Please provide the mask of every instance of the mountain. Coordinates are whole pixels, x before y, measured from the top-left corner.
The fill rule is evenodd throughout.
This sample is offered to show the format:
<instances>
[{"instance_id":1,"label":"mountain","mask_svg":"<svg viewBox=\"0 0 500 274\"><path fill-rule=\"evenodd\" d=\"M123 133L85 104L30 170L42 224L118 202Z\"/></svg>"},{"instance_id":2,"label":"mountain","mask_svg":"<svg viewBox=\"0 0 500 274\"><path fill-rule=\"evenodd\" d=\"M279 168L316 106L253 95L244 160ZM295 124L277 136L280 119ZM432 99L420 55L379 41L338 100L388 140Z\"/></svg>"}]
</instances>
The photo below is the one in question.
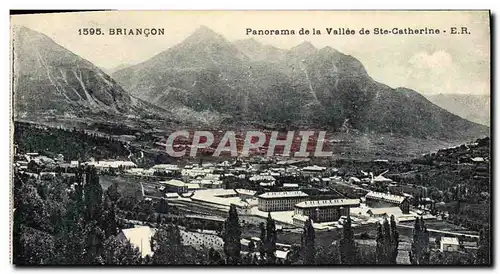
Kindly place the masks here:
<instances>
[{"instance_id":1,"label":"mountain","mask_svg":"<svg viewBox=\"0 0 500 274\"><path fill-rule=\"evenodd\" d=\"M298 45L292 48L291 48L290 52L293 54L301 56L306 56L315 53L317 50L310 42L306 41Z\"/></svg>"},{"instance_id":2,"label":"mountain","mask_svg":"<svg viewBox=\"0 0 500 274\"><path fill-rule=\"evenodd\" d=\"M126 86L128 91L133 95L164 108L170 109L175 113L183 112L201 119L205 117L223 117L225 113L233 113L241 111L241 106L228 103L229 102L242 102L241 93L234 92L240 84L240 79L246 77L249 59L222 36L203 26L181 43L165 51L142 63L127 68L114 73L113 78L120 79L120 84Z\"/></svg>"},{"instance_id":3,"label":"mountain","mask_svg":"<svg viewBox=\"0 0 500 274\"><path fill-rule=\"evenodd\" d=\"M56 115L60 117L84 117L94 113L98 116L109 115L117 117L130 116L140 116L144 114L149 114L156 109L160 113L159 108L131 96L120 87L112 78L90 62L82 58L56 43L46 35L21 26L16 26L12 28L13 34L12 48L13 52L14 98L15 118L37 118Z\"/></svg>"},{"instance_id":4,"label":"mountain","mask_svg":"<svg viewBox=\"0 0 500 274\"><path fill-rule=\"evenodd\" d=\"M102 71L109 75L110 75L115 72L119 70L125 69L126 68L132 65L130 64L121 64L115 67L109 68L105 68L99 67Z\"/></svg>"},{"instance_id":5,"label":"mountain","mask_svg":"<svg viewBox=\"0 0 500 274\"><path fill-rule=\"evenodd\" d=\"M267 126L305 126L311 128L328 128L335 131L351 131L363 133L379 132L420 137L467 138L488 134L488 128L463 119L433 104L414 90L402 88L394 89L373 80L359 60L329 47L317 49L309 42L305 42L287 51L262 44L252 39L241 40L231 43L222 36L205 27L201 27L180 43L144 62L113 73L113 78L134 96L168 109L180 109L199 116L209 115L215 121L226 124L243 123L255 123Z\"/></svg>"},{"instance_id":6,"label":"mountain","mask_svg":"<svg viewBox=\"0 0 500 274\"><path fill-rule=\"evenodd\" d=\"M262 61L271 62L282 61L285 56L287 52L286 50L280 49L270 45L265 45L257 41L253 37L248 39L240 40L234 42L234 46L241 52L253 61Z\"/></svg>"},{"instance_id":7,"label":"mountain","mask_svg":"<svg viewBox=\"0 0 500 274\"><path fill-rule=\"evenodd\" d=\"M473 122L488 126L490 125L490 95L480 95L458 94L438 94L436 95L425 95L427 99L428 99L435 104L463 118Z\"/></svg>"}]
</instances>

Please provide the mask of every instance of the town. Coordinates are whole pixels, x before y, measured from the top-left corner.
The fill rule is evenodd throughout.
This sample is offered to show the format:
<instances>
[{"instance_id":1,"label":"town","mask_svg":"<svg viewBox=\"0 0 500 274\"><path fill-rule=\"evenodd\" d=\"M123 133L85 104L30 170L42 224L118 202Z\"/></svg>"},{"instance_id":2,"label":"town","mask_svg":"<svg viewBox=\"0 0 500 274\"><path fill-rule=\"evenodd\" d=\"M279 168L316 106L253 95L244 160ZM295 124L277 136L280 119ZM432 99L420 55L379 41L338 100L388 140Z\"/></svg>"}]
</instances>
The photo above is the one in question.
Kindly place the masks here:
<instances>
[{"instance_id":1,"label":"town","mask_svg":"<svg viewBox=\"0 0 500 274\"><path fill-rule=\"evenodd\" d=\"M135 248L141 256L137 262L150 261L155 255L154 239L158 229L166 224L173 225L178 231L181 245L211 254L209 263L219 264L224 263L260 264L267 263L294 264L300 262L308 264L346 264L362 255L364 259L355 263L424 264L435 264L447 259L452 263L477 257L483 241L482 228L474 229L452 221L454 212L449 212L454 193L448 193L425 186L394 180L399 176L393 166L398 165L382 159L356 166L340 162L320 166L313 158L242 157L216 162L205 162L196 159L186 164L157 164L150 166L140 166L128 159L81 160L65 159L62 154L52 158L37 152L16 152L14 173L16 179L15 189L30 183L41 196L51 192L55 181L70 195L82 187L84 200L87 194L84 189L95 179L105 192L104 196L113 195L116 208L112 217L117 222L108 236L116 236L117 241ZM389 241L397 255L390 258L378 258L376 252L384 240L382 231L390 228L392 234L396 230L396 244ZM365 252L346 259L341 255L322 259L319 249L342 253L351 249L338 248L346 239L349 230L351 248ZM479 179L488 180L488 158L480 157L465 158L460 159L479 171ZM228 241L235 241L233 236L229 238L231 218L237 220L239 256L227 250ZM314 247L305 254L307 237ZM467 145L469 150L474 146L481 148L484 142ZM23 209L23 205L15 207L16 213ZM452 148L444 151L453 151L461 148ZM423 157L436 157L440 153ZM461 190L455 186L456 192Z\"/></svg>"}]
</instances>

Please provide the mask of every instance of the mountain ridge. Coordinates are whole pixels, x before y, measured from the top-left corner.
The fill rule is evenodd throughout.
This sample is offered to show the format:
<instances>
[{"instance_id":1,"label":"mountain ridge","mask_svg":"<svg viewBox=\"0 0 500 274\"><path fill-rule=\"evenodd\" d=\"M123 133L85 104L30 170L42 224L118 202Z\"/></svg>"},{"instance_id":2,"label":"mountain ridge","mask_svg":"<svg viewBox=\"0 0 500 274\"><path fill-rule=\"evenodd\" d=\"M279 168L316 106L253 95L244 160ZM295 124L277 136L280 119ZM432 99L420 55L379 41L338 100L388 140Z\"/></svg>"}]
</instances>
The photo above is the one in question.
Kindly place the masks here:
<instances>
[{"instance_id":1,"label":"mountain ridge","mask_svg":"<svg viewBox=\"0 0 500 274\"><path fill-rule=\"evenodd\" d=\"M441 93L432 95L428 94L424 95L428 100L441 107L463 118L473 122L488 126L490 125L490 101L491 99L489 95L458 94L445 94Z\"/></svg>"},{"instance_id":2,"label":"mountain ridge","mask_svg":"<svg viewBox=\"0 0 500 274\"><path fill-rule=\"evenodd\" d=\"M110 76L91 62L83 58L57 43L45 34L30 29L24 26L12 26L12 33L13 74L14 82L12 89L13 93L14 118L20 120L41 121L47 119L71 120L77 118L119 121L144 117L168 118L168 111L134 97L127 92Z\"/></svg>"},{"instance_id":3,"label":"mountain ridge","mask_svg":"<svg viewBox=\"0 0 500 274\"><path fill-rule=\"evenodd\" d=\"M127 90L142 99L163 107L183 106L196 112L207 111L223 116L224 124L240 121L290 125L309 125L313 127L328 127L336 131L349 129L365 132L386 132L423 137L465 138L488 133L488 128L465 120L433 104L417 92L406 88L393 89L372 79L361 62L352 56L344 54L330 47L318 49L308 42L304 42L289 50L282 50L251 39L241 40L231 43L221 35L202 27L184 40L147 61L114 73L113 77ZM265 49L272 49L270 54Z\"/></svg>"}]
</instances>

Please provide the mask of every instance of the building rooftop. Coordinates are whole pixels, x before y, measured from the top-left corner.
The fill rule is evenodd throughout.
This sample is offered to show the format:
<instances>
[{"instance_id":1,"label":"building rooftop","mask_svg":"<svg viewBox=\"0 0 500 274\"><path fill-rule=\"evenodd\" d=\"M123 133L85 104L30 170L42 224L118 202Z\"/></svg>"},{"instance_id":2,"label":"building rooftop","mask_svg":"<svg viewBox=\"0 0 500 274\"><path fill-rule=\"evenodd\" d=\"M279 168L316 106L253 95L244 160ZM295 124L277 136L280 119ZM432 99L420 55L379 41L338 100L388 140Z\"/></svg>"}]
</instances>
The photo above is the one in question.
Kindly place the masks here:
<instances>
[{"instance_id":1,"label":"building rooftop","mask_svg":"<svg viewBox=\"0 0 500 274\"><path fill-rule=\"evenodd\" d=\"M350 180L356 182L361 182L361 180L359 178L355 177L350 177L349 181Z\"/></svg>"},{"instance_id":2,"label":"building rooftop","mask_svg":"<svg viewBox=\"0 0 500 274\"><path fill-rule=\"evenodd\" d=\"M256 191L247 189L236 189L236 192L239 194L243 194L252 196L255 195Z\"/></svg>"},{"instance_id":3,"label":"building rooftop","mask_svg":"<svg viewBox=\"0 0 500 274\"><path fill-rule=\"evenodd\" d=\"M248 180L253 181L273 181L277 180L272 176L268 175L257 175L253 176Z\"/></svg>"},{"instance_id":4,"label":"building rooftop","mask_svg":"<svg viewBox=\"0 0 500 274\"><path fill-rule=\"evenodd\" d=\"M159 165L155 165L151 168L153 169L157 169L172 170L179 170L179 167L177 165L167 164L157 164Z\"/></svg>"},{"instance_id":5,"label":"building rooftop","mask_svg":"<svg viewBox=\"0 0 500 274\"><path fill-rule=\"evenodd\" d=\"M309 217L301 214L294 214L293 216L293 220L294 219L301 221L305 221L303 222L308 221L306 220L310 218Z\"/></svg>"},{"instance_id":6,"label":"building rooftop","mask_svg":"<svg viewBox=\"0 0 500 274\"><path fill-rule=\"evenodd\" d=\"M139 249L142 257L144 257L147 255L151 255L152 253L150 242L151 238L155 233L156 231L147 226L137 226L137 227L125 229L122 229L122 232L125 238L129 241L131 245Z\"/></svg>"},{"instance_id":7,"label":"building rooftop","mask_svg":"<svg viewBox=\"0 0 500 274\"><path fill-rule=\"evenodd\" d=\"M404 201L406 197L402 196L396 195L372 191L367 194L366 194L365 198L369 198L383 200L400 203Z\"/></svg>"},{"instance_id":8,"label":"building rooftop","mask_svg":"<svg viewBox=\"0 0 500 274\"><path fill-rule=\"evenodd\" d=\"M482 157L475 157L471 159L473 162L483 162L486 160Z\"/></svg>"},{"instance_id":9,"label":"building rooftop","mask_svg":"<svg viewBox=\"0 0 500 274\"><path fill-rule=\"evenodd\" d=\"M302 208L310 208L325 207L346 206L359 206L360 203L359 199L332 199L330 200L321 200L307 201L301 202L295 205L295 207Z\"/></svg>"},{"instance_id":10,"label":"building rooftop","mask_svg":"<svg viewBox=\"0 0 500 274\"><path fill-rule=\"evenodd\" d=\"M327 170L326 169L326 167L316 166L318 165L314 165L312 166L308 166L303 168L302 170L305 171L313 171L318 172Z\"/></svg>"},{"instance_id":11,"label":"building rooftop","mask_svg":"<svg viewBox=\"0 0 500 274\"><path fill-rule=\"evenodd\" d=\"M222 184L222 181L220 180L213 180L203 179L201 180L194 180L190 182L193 183L194 183L206 185L217 185Z\"/></svg>"},{"instance_id":12,"label":"building rooftop","mask_svg":"<svg viewBox=\"0 0 500 274\"><path fill-rule=\"evenodd\" d=\"M403 215L403 214L400 208L398 207L388 207L384 208L372 208L366 212L370 212L374 215L381 215L386 214L389 216L393 215L396 217Z\"/></svg>"},{"instance_id":13,"label":"building rooftop","mask_svg":"<svg viewBox=\"0 0 500 274\"><path fill-rule=\"evenodd\" d=\"M384 175L379 175L374 178L373 179L374 182L392 182L392 180L383 176Z\"/></svg>"},{"instance_id":14,"label":"building rooftop","mask_svg":"<svg viewBox=\"0 0 500 274\"><path fill-rule=\"evenodd\" d=\"M304 162L308 162L311 160L308 158L305 158L301 159L294 159L278 161L277 164L280 165L290 165Z\"/></svg>"},{"instance_id":15,"label":"building rooftop","mask_svg":"<svg viewBox=\"0 0 500 274\"><path fill-rule=\"evenodd\" d=\"M199 189L200 187L201 186L197 183L186 183L188 184L184 184L186 185L188 189Z\"/></svg>"},{"instance_id":16,"label":"building rooftop","mask_svg":"<svg viewBox=\"0 0 500 274\"><path fill-rule=\"evenodd\" d=\"M170 198L177 198L180 196L176 193L165 193L165 197Z\"/></svg>"},{"instance_id":17,"label":"building rooftop","mask_svg":"<svg viewBox=\"0 0 500 274\"><path fill-rule=\"evenodd\" d=\"M282 259L286 259L289 252L290 251L286 251L276 250L275 252L276 258Z\"/></svg>"},{"instance_id":18,"label":"building rooftop","mask_svg":"<svg viewBox=\"0 0 500 274\"><path fill-rule=\"evenodd\" d=\"M458 245L459 245L459 243L458 238L454 237L442 237L441 240L441 244Z\"/></svg>"},{"instance_id":19,"label":"building rooftop","mask_svg":"<svg viewBox=\"0 0 500 274\"><path fill-rule=\"evenodd\" d=\"M307 197L309 196L305 193L301 191L286 191L282 192L267 192L262 194L257 197L267 199L278 198L284 198L303 197Z\"/></svg>"},{"instance_id":20,"label":"building rooftop","mask_svg":"<svg viewBox=\"0 0 500 274\"><path fill-rule=\"evenodd\" d=\"M179 180L174 179L167 181L163 181L159 183L167 184L173 186L177 186L179 187L186 186L186 183L183 182Z\"/></svg>"},{"instance_id":21,"label":"building rooftop","mask_svg":"<svg viewBox=\"0 0 500 274\"><path fill-rule=\"evenodd\" d=\"M101 161L91 161L86 163L87 165L91 165L96 167L99 168L119 168L120 166L125 167L136 167L136 164L130 161L109 160L108 160L105 160Z\"/></svg>"}]
</instances>

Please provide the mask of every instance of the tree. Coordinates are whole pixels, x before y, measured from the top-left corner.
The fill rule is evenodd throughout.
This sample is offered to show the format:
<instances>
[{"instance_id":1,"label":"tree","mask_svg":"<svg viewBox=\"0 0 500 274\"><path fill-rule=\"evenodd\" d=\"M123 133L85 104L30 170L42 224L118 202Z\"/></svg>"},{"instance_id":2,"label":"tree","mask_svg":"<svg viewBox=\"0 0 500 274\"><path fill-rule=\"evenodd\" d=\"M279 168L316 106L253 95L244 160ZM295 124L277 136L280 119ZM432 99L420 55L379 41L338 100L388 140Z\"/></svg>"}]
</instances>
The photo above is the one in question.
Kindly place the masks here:
<instances>
[{"instance_id":1,"label":"tree","mask_svg":"<svg viewBox=\"0 0 500 274\"><path fill-rule=\"evenodd\" d=\"M253 240L250 240L248 247L249 253L253 253L255 250L255 244Z\"/></svg>"},{"instance_id":2,"label":"tree","mask_svg":"<svg viewBox=\"0 0 500 274\"><path fill-rule=\"evenodd\" d=\"M429 263L433 265L469 265L473 264L474 260L474 256L468 252L442 252L435 250L436 251L431 251L430 254Z\"/></svg>"},{"instance_id":3,"label":"tree","mask_svg":"<svg viewBox=\"0 0 500 274\"><path fill-rule=\"evenodd\" d=\"M410 262L413 264L427 264L429 261L429 233L426 228L424 222L423 217L415 219L415 223L413 231L413 240L411 250L409 254L410 258Z\"/></svg>"},{"instance_id":4,"label":"tree","mask_svg":"<svg viewBox=\"0 0 500 274\"><path fill-rule=\"evenodd\" d=\"M382 225L378 222L377 231L376 246L377 262L380 264L385 264L386 262L386 243L384 237Z\"/></svg>"},{"instance_id":5,"label":"tree","mask_svg":"<svg viewBox=\"0 0 500 274\"><path fill-rule=\"evenodd\" d=\"M301 239L301 249L303 264L310 265L314 264L315 262L315 234L314 227L313 227L311 219L308 218L305 223L303 229L303 231Z\"/></svg>"},{"instance_id":6,"label":"tree","mask_svg":"<svg viewBox=\"0 0 500 274\"><path fill-rule=\"evenodd\" d=\"M340 253L338 245L336 243L332 243L332 244L325 246L319 245L316 249L315 261L316 265L336 265L340 264Z\"/></svg>"},{"instance_id":7,"label":"tree","mask_svg":"<svg viewBox=\"0 0 500 274\"><path fill-rule=\"evenodd\" d=\"M371 248L365 247L367 248L361 248L357 250L356 257L357 259L356 264L363 264L372 265L377 264L377 255L375 250Z\"/></svg>"},{"instance_id":8,"label":"tree","mask_svg":"<svg viewBox=\"0 0 500 274\"><path fill-rule=\"evenodd\" d=\"M168 203L166 199L165 198L161 198L158 204L157 208L157 212L164 214L168 214Z\"/></svg>"},{"instance_id":9,"label":"tree","mask_svg":"<svg viewBox=\"0 0 500 274\"><path fill-rule=\"evenodd\" d=\"M269 211L268 216L266 222L266 240L264 244L266 257L266 262L269 264L273 264L276 262L276 258L275 254L276 250L277 234L276 229L275 222L272 218L270 213Z\"/></svg>"},{"instance_id":10,"label":"tree","mask_svg":"<svg viewBox=\"0 0 500 274\"><path fill-rule=\"evenodd\" d=\"M479 245L477 253L476 264L488 265L491 263L490 254L490 232L489 227L490 226L486 225L481 229L480 234Z\"/></svg>"},{"instance_id":11,"label":"tree","mask_svg":"<svg viewBox=\"0 0 500 274\"><path fill-rule=\"evenodd\" d=\"M351 224L351 220L350 216L346 216L348 217L343 225L343 233L342 238L340 241L340 248L341 260L342 264L344 264L351 265L356 264L356 247L354 239L354 235Z\"/></svg>"},{"instance_id":12,"label":"tree","mask_svg":"<svg viewBox=\"0 0 500 274\"><path fill-rule=\"evenodd\" d=\"M186 254L182 245L182 239L179 228L173 225L165 225L167 226L162 226L157 229L155 234L151 238L151 248L154 253L151 259L153 264L165 265L174 264L185 264L186 260L185 256Z\"/></svg>"},{"instance_id":13,"label":"tree","mask_svg":"<svg viewBox=\"0 0 500 274\"><path fill-rule=\"evenodd\" d=\"M209 264L214 265L223 265L224 263L224 259L220 254L220 253L213 248L210 248L209 250L209 254L208 256L209 260Z\"/></svg>"},{"instance_id":14,"label":"tree","mask_svg":"<svg viewBox=\"0 0 500 274\"><path fill-rule=\"evenodd\" d=\"M91 263L86 261L85 255L86 245L85 224L82 216L76 214L70 211L65 218L65 226L62 232L58 235L56 243L56 250L60 250L60 256L58 256L58 263L63 264L86 264Z\"/></svg>"},{"instance_id":15,"label":"tree","mask_svg":"<svg viewBox=\"0 0 500 274\"><path fill-rule=\"evenodd\" d=\"M266 228L264 223L262 221L259 225L260 232L260 236L259 251L261 260L264 260L265 256L265 252L266 252L265 248L266 236Z\"/></svg>"},{"instance_id":16,"label":"tree","mask_svg":"<svg viewBox=\"0 0 500 274\"><path fill-rule=\"evenodd\" d=\"M106 238L108 238L117 234L118 232L118 228L117 207L116 202L113 202L109 196L106 196L105 207L102 218L101 222L101 226L103 227L105 234Z\"/></svg>"},{"instance_id":17,"label":"tree","mask_svg":"<svg viewBox=\"0 0 500 274\"><path fill-rule=\"evenodd\" d=\"M101 255L102 255L104 249L105 233L101 227L99 226L97 221L92 221L85 224L83 235L79 237L83 237L85 245L84 254L84 261L90 264L99 264L103 263Z\"/></svg>"},{"instance_id":18,"label":"tree","mask_svg":"<svg viewBox=\"0 0 500 274\"><path fill-rule=\"evenodd\" d=\"M377 263L386 265L389 264L396 264L396 260L398 252L399 239L399 235L397 231L394 217L392 214L390 224L386 217L384 220L383 225L379 223L377 231Z\"/></svg>"},{"instance_id":19,"label":"tree","mask_svg":"<svg viewBox=\"0 0 500 274\"><path fill-rule=\"evenodd\" d=\"M84 201L86 209L86 221L95 220L100 216L102 207L102 199L103 193L102 188L99 182L99 177L95 168L91 167L86 170L85 178L86 177L85 183L83 187L84 187Z\"/></svg>"},{"instance_id":20,"label":"tree","mask_svg":"<svg viewBox=\"0 0 500 274\"><path fill-rule=\"evenodd\" d=\"M109 198L112 202L117 203L121 196L118 190L118 184L115 180L107 189L105 193L105 196Z\"/></svg>"},{"instance_id":21,"label":"tree","mask_svg":"<svg viewBox=\"0 0 500 274\"><path fill-rule=\"evenodd\" d=\"M391 252L390 263L392 264L396 264L396 262L398 254L399 238L399 234L397 230L397 227L394 215L391 215L390 220L390 225L391 235L390 242Z\"/></svg>"},{"instance_id":22,"label":"tree","mask_svg":"<svg viewBox=\"0 0 500 274\"><path fill-rule=\"evenodd\" d=\"M222 236L224 243L224 252L226 256L228 264L234 265L238 264L240 259L241 245L241 229L238 214L236 210L236 205L231 204L229 211L229 215L226 221L225 220Z\"/></svg>"},{"instance_id":23,"label":"tree","mask_svg":"<svg viewBox=\"0 0 500 274\"><path fill-rule=\"evenodd\" d=\"M54 240L53 236L45 232L34 229L28 227L24 227L20 232L19 245L15 252L15 258L14 263L18 265L23 265L54 264L54 255L56 250L54 244Z\"/></svg>"},{"instance_id":24,"label":"tree","mask_svg":"<svg viewBox=\"0 0 500 274\"><path fill-rule=\"evenodd\" d=\"M141 264L141 254L138 249L133 247L128 241L124 242L120 240L115 236L111 236L103 243L104 249L102 255L103 263L107 265L136 265Z\"/></svg>"}]
</instances>

